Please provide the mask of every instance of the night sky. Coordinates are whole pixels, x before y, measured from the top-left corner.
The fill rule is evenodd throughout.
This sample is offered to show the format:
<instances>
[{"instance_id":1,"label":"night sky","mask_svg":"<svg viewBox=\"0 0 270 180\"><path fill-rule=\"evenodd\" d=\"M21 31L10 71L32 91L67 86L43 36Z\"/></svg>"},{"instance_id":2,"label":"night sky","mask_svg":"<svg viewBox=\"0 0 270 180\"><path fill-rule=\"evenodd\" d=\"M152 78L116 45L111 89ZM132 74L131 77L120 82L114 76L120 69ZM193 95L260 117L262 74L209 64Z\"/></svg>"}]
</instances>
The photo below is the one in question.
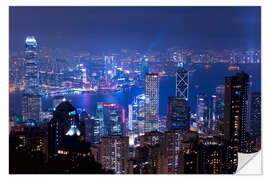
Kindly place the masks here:
<instances>
[{"instance_id":1,"label":"night sky","mask_svg":"<svg viewBox=\"0 0 270 180\"><path fill-rule=\"evenodd\" d=\"M165 49L171 46L177 46L201 50L206 49L245 49L260 48L261 40L261 18L260 7L10 7L10 50L22 50L24 46L24 39L29 34L34 35L41 46L69 48L75 50L96 50L125 48L140 49Z\"/></svg>"}]
</instances>

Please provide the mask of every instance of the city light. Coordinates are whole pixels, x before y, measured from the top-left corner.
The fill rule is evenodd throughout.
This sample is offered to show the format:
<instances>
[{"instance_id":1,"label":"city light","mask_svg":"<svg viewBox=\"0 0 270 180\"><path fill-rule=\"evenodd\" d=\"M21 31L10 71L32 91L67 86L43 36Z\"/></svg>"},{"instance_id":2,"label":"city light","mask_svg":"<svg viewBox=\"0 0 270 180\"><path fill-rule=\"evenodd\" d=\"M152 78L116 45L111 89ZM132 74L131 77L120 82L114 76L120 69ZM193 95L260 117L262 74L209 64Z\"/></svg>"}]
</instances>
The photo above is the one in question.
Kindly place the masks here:
<instances>
[{"instance_id":1,"label":"city light","mask_svg":"<svg viewBox=\"0 0 270 180\"><path fill-rule=\"evenodd\" d=\"M237 174L242 163L239 154L254 154L261 151L261 73L260 26L260 7L155 7L155 13L144 13L153 11L153 7L115 7L72 7L68 8L56 7L10 7L11 16L10 21L12 38L9 42L12 46L9 52L9 156L9 174L173 174ZM53 27L57 37L50 36L40 27ZM136 17L129 21L114 21L118 17ZM206 24L210 27L205 31L196 28ZM22 41L19 35L33 33L38 36L28 35ZM36 23L29 23L28 15L32 13L31 20ZM166 31L160 32L160 28L153 28L165 26ZM151 27L144 23L145 19L151 23ZM243 34L243 29L253 29ZM182 22L189 22L185 29ZM92 28L95 31L84 31ZM169 20L164 24L161 20Z\"/></svg>"},{"instance_id":2,"label":"city light","mask_svg":"<svg viewBox=\"0 0 270 180\"><path fill-rule=\"evenodd\" d=\"M103 104L104 107L112 107L116 105L117 104Z\"/></svg>"}]
</instances>

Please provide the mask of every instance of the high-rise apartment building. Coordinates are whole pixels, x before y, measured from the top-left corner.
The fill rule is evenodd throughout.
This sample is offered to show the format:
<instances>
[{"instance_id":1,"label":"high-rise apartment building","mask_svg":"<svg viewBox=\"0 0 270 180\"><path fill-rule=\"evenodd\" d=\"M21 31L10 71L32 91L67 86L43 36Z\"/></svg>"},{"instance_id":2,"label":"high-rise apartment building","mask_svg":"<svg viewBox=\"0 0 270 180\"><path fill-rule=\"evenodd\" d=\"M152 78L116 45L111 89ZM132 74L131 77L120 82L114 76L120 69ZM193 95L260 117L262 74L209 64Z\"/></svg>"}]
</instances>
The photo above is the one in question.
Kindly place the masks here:
<instances>
[{"instance_id":1,"label":"high-rise apartment building","mask_svg":"<svg viewBox=\"0 0 270 180\"><path fill-rule=\"evenodd\" d=\"M250 135L252 139L253 139L256 146L256 151L260 150L261 146L261 93L252 93L250 96Z\"/></svg>"},{"instance_id":2,"label":"high-rise apartment building","mask_svg":"<svg viewBox=\"0 0 270 180\"><path fill-rule=\"evenodd\" d=\"M117 174L126 174L128 173L128 169L129 149L129 139L128 137L120 136L109 136L107 137L103 137L101 138L101 142L98 146L99 152L99 156L98 158L100 163L105 170L112 170Z\"/></svg>"},{"instance_id":3,"label":"high-rise apartment building","mask_svg":"<svg viewBox=\"0 0 270 180\"><path fill-rule=\"evenodd\" d=\"M159 106L159 79L158 74L149 74L147 73L145 77L145 107L144 105L145 110L145 114L144 130L145 132L149 132L153 131L158 130L158 126Z\"/></svg>"},{"instance_id":4,"label":"high-rise apartment building","mask_svg":"<svg viewBox=\"0 0 270 180\"><path fill-rule=\"evenodd\" d=\"M245 152L246 146L246 139L247 119L248 87L249 79L249 75L245 73L239 73L234 76L228 77L226 77L225 82L225 96L224 119L224 135L226 140L235 143L235 145L239 147L240 152Z\"/></svg>"}]
</instances>

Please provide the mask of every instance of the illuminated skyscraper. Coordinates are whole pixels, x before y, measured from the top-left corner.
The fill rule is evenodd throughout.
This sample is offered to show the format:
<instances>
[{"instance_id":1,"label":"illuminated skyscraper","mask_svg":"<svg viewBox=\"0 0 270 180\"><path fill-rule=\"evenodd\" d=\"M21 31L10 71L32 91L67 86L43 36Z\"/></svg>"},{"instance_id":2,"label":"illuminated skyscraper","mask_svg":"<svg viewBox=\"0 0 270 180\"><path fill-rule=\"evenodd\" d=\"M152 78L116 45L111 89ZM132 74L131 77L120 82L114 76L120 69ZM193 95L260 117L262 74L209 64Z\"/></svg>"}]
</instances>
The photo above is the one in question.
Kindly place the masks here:
<instances>
[{"instance_id":1,"label":"illuminated skyscraper","mask_svg":"<svg viewBox=\"0 0 270 180\"><path fill-rule=\"evenodd\" d=\"M145 95L143 94L139 94L141 95L136 96L132 103L129 107L132 109L132 112L128 113L132 116L128 118L131 120L132 128L133 129L131 129L133 133L139 135L139 134L144 132L144 113Z\"/></svg>"},{"instance_id":2,"label":"illuminated skyscraper","mask_svg":"<svg viewBox=\"0 0 270 180\"><path fill-rule=\"evenodd\" d=\"M103 103L101 102L97 102L96 116L95 118L96 122L95 123L94 136L97 141L99 141L100 137L101 137L105 136L104 131L104 116L103 111L104 111L103 107Z\"/></svg>"},{"instance_id":3,"label":"illuminated skyscraper","mask_svg":"<svg viewBox=\"0 0 270 180\"><path fill-rule=\"evenodd\" d=\"M153 131L158 130L158 126L159 106L159 79L158 74L149 74L147 73L145 77L145 115L144 132L149 132Z\"/></svg>"},{"instance_id":4,"label":"illuminated skyscraper","mask_svg":"<svg viewBox=\"0 0 270 180\"><path fill-rule=\"evenodd\" d=\"M225 86L224 84L222 85L218 85L215 89L216 102L215 105L216 106L215 109L216 110L215 115L215 119L217 123L217 128L216 126L214 134L224 135L224 96ZM211 109L211 117L213 117L213 112ZM212 100L212 107L214 105ZM213 100L215 99L211 99ZM213 107L212 108L213 110Z\"/></svg>"},{"instance_id":5,"label":"illuminated skyscraper","mask_svg":"<svg viewBox=\"0 0 270 180\"><path fill-rule=\"evenodd\" d=\"M127 132L126 122L125 117L125 111L123 107L119 104L103 104L104 121L104 125L105 137L108 136L117 135L126 136Z\"/></svg>"},{"instance_id":6,"label":"illuminated skyscraper","mask_svg":"<svg viewBox=\"0 0 270 180\"><path fill-rule=\"evenodd\" d=\"M128 109L128 130L131 131L132 131L133 127L133 121L132 123L133 115L133 108L132 104L129 104Z\"/></svg>"},{"instance_id":7,"label":"illuminated skyscraper","mask_svg":"<svg viewBox=\"0 0 270 180\"><path fill-rule=\"evenodd\" d=\"M39 94L39 72L38 68L37 49L37 43L34 37L32 36L27 36L25 42L25 88L24 93L22 97L22 112L23 120L25 123L28 119L38 124L39 123L41 107L41 98Z\"/></svg>"},{"instance_id":8,"label":"illuminated skyscraper","mask_svg":"<svg viewBox=\"0 0 270 180\"><path fill-rule=\"evenodd\" d=\"M82 73L82 77L83 83L86 83L87 82L87 78L86 69L81 69Z\"/></svg>"},{"instance_id":9,"label":"illuminated skyscraper","mask_svg":"<svg viewBox=\"0 0 270 180\"><path fill-rule=\"evenodd\" d=\"M25 42L25 85L25 93L28 94L38 95L39 93L39 74L38 65L37 52L38 48L36 40L33 36L27 36Z\"/></svg>"},{"instance_id":10,"label":"illuminated skyscraper","mask_svg":"<svg viewBox=\"0 0 270 180\"><path fill-rule=\"evenodd\" d=\"M30 120L35 123L37 124L39 123L41 107L41 97L38 95L27 94L23 94L22 97L22 112L23 122Z\"/></svg>"},{"instance_id":11,"label":"illuminated skyscraper","mask_svg":"<svg viewBox=\"0 0 270 180\"><path fill-rule=\"evenodd\" d=\"M212 94L210 104L211 102L210 111L209 123L210 132L213 134L217 133L218 127L218 125L219 121L223 119L224 115L224 103L222 97L218 95L213 95Z\"/></svg>"},{"instance_id":12,"label":"illuminated skyscraper","mask_svg":"<svg viewBox=\"0 0 270 180\"><path fill-rule=\"evenodd\" d=\"M178 66L176 74L176 97L181 98L179 99L183 99L187 101L188 101L188 93L189 83L188 85L189 81L189 76L188 72L183 66L183 62L179 62L178 65Z\"/></svg>"},{"instance_id":13,"label":"illuminated skyscraper","mask_svg":"<svg viewBox=\"0 0 270 180\"><path fill-rule=\"evenodd\" d=\"M179 97L169 97L168 100L168 106L167 125L167 129L170 130L174 130L178 129L185 130L189 130L190 126L190 110L189 108L186 100L178 98Z\"/></svg>"},{"instance_id":14,"label":"illuminated skyscraper","mask_svg":"<svg viewBox=\"0 0 270 180\"><path fill-rule=\"evenodd\" d=\"M251 97L250 102L250 134L252 139L254 139L256 146L256 150L260 150L261 142L261 93L253 93L249 96Z\"/></svg>"},{"instance_id":15,"label":"illuminated skyscraper","mask_svg":"<svg viewBox=\"0 0 270 180\"><path fill-rule=\"evenodd\" d=\"M199 133L207 133L209 129L209 99L207 95L203 94L199 94L197 97L197 118L199 125Z\"/></svg>"},{"instance_id":16,"label":"illuminated skyscraper","mask_svg":"<svg viewBox=\"0 0 270 180\"><path fill-rule=\"evenodd\" d=\"M248 89L249 75L245 73L239 73L234 76L228 77L226 77L225 82L225 96L224 119L224 135L226 140L234 143L240 148L240 152L245 152L246 146L246 137L247 111Z\"/></svg>"}]
</instances>

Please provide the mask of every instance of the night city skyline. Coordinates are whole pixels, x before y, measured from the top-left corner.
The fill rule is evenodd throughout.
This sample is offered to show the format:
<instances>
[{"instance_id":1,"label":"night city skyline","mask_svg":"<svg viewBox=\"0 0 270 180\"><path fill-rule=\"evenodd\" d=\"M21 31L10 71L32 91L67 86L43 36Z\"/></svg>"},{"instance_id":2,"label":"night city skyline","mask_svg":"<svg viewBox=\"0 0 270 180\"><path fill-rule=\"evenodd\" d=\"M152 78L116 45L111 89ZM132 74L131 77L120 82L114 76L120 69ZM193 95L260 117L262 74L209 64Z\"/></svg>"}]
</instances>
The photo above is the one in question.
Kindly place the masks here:
<instances>
[{"instance_id":1,"label":"night city skyline","mask_svg":"<svg viewBox=\"0 0 270 180\"><path fill-rule=\"evenodd\" d=\"M9 174L237 174L242 167L240 160L247 155L252 155L261 151L261 31L261 7L10 7L9 97Z\"/></svg>"}]
</instances>

